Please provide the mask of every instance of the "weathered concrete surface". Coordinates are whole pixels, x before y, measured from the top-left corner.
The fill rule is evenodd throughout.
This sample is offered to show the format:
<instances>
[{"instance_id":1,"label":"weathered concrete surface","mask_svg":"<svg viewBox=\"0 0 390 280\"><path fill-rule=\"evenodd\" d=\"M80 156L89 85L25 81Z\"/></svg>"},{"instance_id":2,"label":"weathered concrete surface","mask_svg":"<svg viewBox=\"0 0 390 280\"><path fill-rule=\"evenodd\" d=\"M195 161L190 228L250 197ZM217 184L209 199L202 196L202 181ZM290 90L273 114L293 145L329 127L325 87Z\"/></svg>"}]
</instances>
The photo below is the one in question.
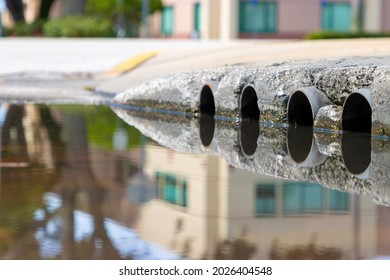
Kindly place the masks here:
<instances>
[{"instance_id":1,"label":"weathered concrete surface","mask_svg":"<svg viewBox=\"0 0 390 280\"><path fill-rule=\"evenodd\" d=\"M320 108L315 119L314 123L314 127L321 129L328 129L336 131L338 131L342 129L341 121L342 115L342 106L334 105L328 105Z\"/></svg>"},{"instance_id":2,"label":"weathered concrete surface","mask_svg":"<svg viewBox=\"0 0 390 280\"><path fill-rule=\"evenodd\" d=\"M332 134L320 132L315 132L314 135L315 140L318 148L321 153L328 156L341 156L341 134L332 133L334 134Z\"/></svg>"},{"instance_id":3,"label":"weathered concrete surface","mask_svg":"<svg viewBox=\"0 0 390 280\"><path fill-rule=\"evenodd\" d=\"M200 44L196 41L192 41L194 48L177 46L170 48L164 48L157 57L147 62L135 70L117 78L102 82L98 87L101 91L116 92L122 92L132 87L136 87L146 81L179 72L197 71L203 69L220 67L224 65L230 65L255 62L264 65L268 65L273 63L290 62L296 60L336 59L343 57L362 56L390 56L390 39L383 38L381 39L325 40L307 41L279 40L274 41L264 40L244 40L215 42L214 45L209 45ZM151 40L150 43L160 50L160 45L159 41Z\"/></svg>"},{"instance_id":4,"label":"weathered concrete surface","mask_svg":"<svg viewBox=\"0 0 390 280\"><path fill-rule=\"evenodd\" d=\"M179 117L167 114L163 114L141 111L130 111L116 108L114 111L120 118L130 125L135 127L146 136L151 138L158 143L163 146L177 151L186 152L214 154L217 152L215 144L209 147L203 147L199 131L200 130L199 121L193 118L183 116Z\"/></svg>"},{"instance_id":5,"label":"weathered concrete surface","mask_svg":"<svg viewBox=\"0 0 390 280\"><path fill-rule=\"evenodd\" d=\"M309 150L304 147L297 147L299 144L288 129L283 127L260 126L259 137L255 139L257 147L252 155L245 155L241 136L249 131L242 131L242 126L238 126L234 123L225 121L216 121L214 136L211 144L207 147L202 146L199 134L200 129L198 120L193 118L172 116L167 114L156 115L139 111L129 111L121 109L114 109L116 113L127 122L158 143L164 146L177 151L199 154L211 154L220 156L234 167L254 172L290 180L317 182L324 187L350 192L370 195L377 204L390 206L390 188L388 184L390 173L390 150L388 142L374 139L372 143L373 150L370 143L363 152L360 146L348 144L348 149L344 148L339 144L332 145L333 142L344 142L332 134L321 134L322 142L330 143L330 146L342 150L331 151L326 154L321 153L320 144L312 134L309 140ZM351 161L351 156L366 156L368 152L369 160L363 168L367 170L361 174L352 174L347 165L347 155ZM298 163L293 160L288 148L295 144L294 150L299 152L303 162ZM250 139L257 136L252 134L247 137Z\"/></svg>"},{"instance_id":6,"label":"weathered concrete surface","mask_svg":"<svg viewBox=\"0 0 390 280\"><path fill-rule=\"evenodd\" d=\"M135 106L146 107L156 109L162 109L186 112L195 112L198 110L200 99L200 92L202 87L207 84L217 85L221 79L233 70L238 68L243 69L243 66L229 66L213 69L203 70L190 73L180 73L174 74L154 80L148 81L134 89L132 89L116 96L115 101L119 103Z\"/></svg>"},{"instance_id":7,"label":"weathered concrete surface","mask_svg":"<svg viewBox=\"0 0 390 280\"><path fill-rule=\"evenodd\" d=\"M362 88L366 88L372 91L373 132L390 136L390 125L388 92L390 88L390 57L371 57L369 58L349 58L333 60L307 61L273 64L265 66L256 64L231 66L200 71L176 74L150 81L117 95L115 101L124 104L149 107L166 108L186 111L190 110L195 111L199 105L200 87L213 77L220 82L215 97L216 114L224 116L237 117L238 113L239 96L243 87L248 84L252 84L256 90L258 97L258 103L260 110L260 121L286 123L286 108L288 97L300 88L314 86L325 93L334 105L343 105L345 98L353 92ZM328 110L332 114L324 117L334 119L334 110ZM332 129L337 128L332 121L327 128Z\"/></svg>"}]
</instances>

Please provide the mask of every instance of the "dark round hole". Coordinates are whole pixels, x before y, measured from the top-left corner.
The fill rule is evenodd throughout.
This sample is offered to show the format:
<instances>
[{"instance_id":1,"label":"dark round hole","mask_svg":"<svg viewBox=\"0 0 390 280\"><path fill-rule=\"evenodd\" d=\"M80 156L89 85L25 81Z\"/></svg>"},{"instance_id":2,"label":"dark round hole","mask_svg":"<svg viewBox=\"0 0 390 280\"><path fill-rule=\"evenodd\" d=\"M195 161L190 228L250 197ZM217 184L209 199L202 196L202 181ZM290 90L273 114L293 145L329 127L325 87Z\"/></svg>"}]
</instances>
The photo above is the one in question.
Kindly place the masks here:
<instances>
[{"instance_id":1,"label":"dark round hole","mask_svg":"<svg viewBox=\"0 0 390 280\"><path fill-rule=\"evenodd\" d=\"M201 114L203 115L200 115L199 123L200 127L200 137L202 144L202 145L206 147L210 145L213 139L215 128L215 121L214 116L206 114Z\"/></svg>"},{"instance_id":2,"label":"dark round hole","mask_svg":"<svg viewBox=\"0 0 390 280\"><path fill-rule=\"evenodd\" d=\"M370 105L366 98L362 95L358 93L353 93L349 96L348 96L344 104L342 116L342 126L343 130L348 131L356 132L371 133L372 121L372 110Z\"/></svg>"},{"instance_id":3,"label":"dark round hole","mask_svg":"<svg viewBox=\"0 0 390 280\"><path fill-rule=\"evenodd\" d=\"M371 138L370 134L362 133L343 133L342 138L342 155L344 163L349 172L355 175L361 174L365 172L369 166L371 162Z\"/></svg>"},{"instance_id":4,"label":"dark round hole","mask_svg":"<svg viewBox=\"0 0 390 280\"><path fill-rule=\"evenodd\" d=\"M288 120L289 124L303 126L313 126L313 117L312 108L310 103L308 99L304 93L299 90L291 95L290 100L289 98L287 113L288 111Z\"/></svg>"},{"instance_id":5,"label":"dark round hole","mask_svg":"<svg viewBox=\"0 0 390 280\"><path fill-rule=\"evenodd\" d=\"M254 154L257 148L257 142L260 132L259 122L254 120L249 119L245 119L241 121L240 130L240 143L242 151L244 154L250 156Z\"/></svg>"},{"instance_id":6,"label":"dark round hole","mask_svg":"<svg viewBox=\"0 0 390 280\"><path fill-rule=\"evenodd\" d=\"M310 153L312 147L313 135L313 128L309 127L297 127L291 126L288 128L287 141L288 149L290 157L292 158L294 162L299 163L304 162Z\"/></svg>"},{"instance_id":7,"label":"dark round hole","mask_svg":"<svg viewBox=\"0 0 390 280\"><path fill-rule=\"evenodd\" d=\"M243 90L240 97L240 112L241 118L247 118L255 120L259 120L260 116L260 111L258 105L258 100L257 95L255 89L251 86L246 86Z\"/></svg>"},{"instance_id":8,"label":"dark round hole","mask_svg":"<svg viewBox=\"0 0 390 280\"><path fill-rule=\"evenodd\" d=\"M213 93L211 89L208 85L204 85L202 89L200 95L200 113L202 114L215 115L215 105Z\"/></svg>"}]
</instances>

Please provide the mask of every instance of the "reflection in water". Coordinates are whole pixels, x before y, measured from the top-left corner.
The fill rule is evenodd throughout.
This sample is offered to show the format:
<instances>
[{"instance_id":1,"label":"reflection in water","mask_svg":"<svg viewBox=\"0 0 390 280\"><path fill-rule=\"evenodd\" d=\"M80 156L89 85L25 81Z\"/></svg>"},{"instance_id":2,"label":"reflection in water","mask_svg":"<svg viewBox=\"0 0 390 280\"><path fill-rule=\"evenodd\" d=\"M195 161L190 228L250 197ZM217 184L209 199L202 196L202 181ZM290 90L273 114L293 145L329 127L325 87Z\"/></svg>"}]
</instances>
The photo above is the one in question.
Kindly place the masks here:
<instances>
[{"instance_id":1,"label":"reflection in water","mask_svg":"<svg viewBox=\"0 0 390 280\"><path fill-rule=\"evenodd\" d=\"M341 143L343 160L348 171L355 175L361 175L363 179L369 175L367 174L365 175L371 163L371 139L370 134L354 133L343 133L342 138L342 145Z\"/></svg>"},{"instance_id":2,"label":"reflection in water","mask_svg":"<svg viewBox=\"0 0 390 280\"><path fill-rule=\"evenodd\" d=\"M132 128L126 125L105 107L52 107L31 105L21 106L2 105L0 117L1 148L0 161L0 259L178 259L182 258L209 259L333 259L374 258L390 255L389 224L389 208L373 204L369 197L357 196L324 187L312 182L289 181L235 168L220 157L173 151L148 141ZM225 130L226 134L214 135L215 121L200 119L200 127L194 126L210 146L213 137L239 141L242 150L246 155L253 154L248 163L257 163L257 156L263 160L279 161L283 154L268 159L264 137L251 122L243 122L238 137L228 137L230 130ZM128 138L119 150L115 136L120 126ZM313 147L312 132L305 150L308 154L300 157L305 161ZM293 145L300 142L291 138L294 134L288 133L290 157ZM353 147L343 138L343 148ZM269 140L269 147L281 146ZM342 155L347 166L348 157ZM181 129L179 133L191 133Z\"/></svg>"},{"instance_id":3,"label":"reflection in water","mask_svg":"<svg viewBox=\"0 0 390 280\"><path fill-rule=\"evenodd\" d=\"M288 131L287 137L288 149L290 155L294 162L298 164L303 167L314 167L324 162L326 158L326 156L320 153L318 149L317 145L313 136L313 127L298 126L298 127L293 126L289 126Z\"/></svg>"},{"instance_id":4,"label":"reflection in water","mask_svg":"<svg viewBox=\"0 0 390 280\"><path fill-rule=\"evenodd\" d=\"M270 255L269 258L273 260L338 260L345 259L344 252L340 248L336 247L318 246L315 241L311 241L306 245L300 245L284 246L279 244L278 240L275 240L270 251Z\"/></svg>"},{"instance_id":5,"label":"reflection in water","mask_svg":"<svg viewBox=\"0 0 390 280\"><path fill-rule=\"evenodd\" d=\"M313 138L313 129L310 127L299 126L297 127L293 126L289 126L288 133L288 145L289 153L291 157L295 162L300 163L304 162L308 156L310 152L312 146Z\"/></svg>"},{"instance_id":6,"label":"reflection in water","mask_svg":"<svg viewBox=\"0 0 390 280\"><path fill-rule=\"evenodd\" d=\"M28 162L28 155L26 143L26 138L25 133L23 127L23 123L24 110L23 106L16 105L12 105L7 108L7 117L3 121L1 137L1 142L4 147L7 147L7 149L3 149L2 157L6 160L3 161L10 163L15 159L20 163L24 163Z\"/></svg>"},{"instance_id":7,"label":"reflection in water","mask_svg":"<svg viewBox=\"0 0 390 280\"><path fill-rule=\"evenodd\" d=\"M223 260L247 260L253 258L256 251L256 245L251 243L244 237L239 237L232 240L226 240L222 241L217 244L214 259Z\"/></svg>"},{"instance_id":8,"label":"reflection in water","mask_svg":"<svg viewBox=\"0 0 390 280\"><path fill-rule=\"evenodd\" d=\"M242 151L245 155L249 156L253 155L256 151L257 147L257 140L259 136L260 132L260 129L259 124L257 120L247 119L243 119L241 122L240 127L240 131L239 138L240 144Z\"/></svg>"},{"instance_id":9,"label":"reflection in water","mask_svg":"<svg viewBox=\"0 0 390 280\"><path fill-rule=\"evenodd\" d=\"M213 139L214 135L215 125L215 120L213 115L205 114L201 114L199 120L199 132L201 141L203 146L208 147L211 143Z\"/></svg>"}]
</instances>

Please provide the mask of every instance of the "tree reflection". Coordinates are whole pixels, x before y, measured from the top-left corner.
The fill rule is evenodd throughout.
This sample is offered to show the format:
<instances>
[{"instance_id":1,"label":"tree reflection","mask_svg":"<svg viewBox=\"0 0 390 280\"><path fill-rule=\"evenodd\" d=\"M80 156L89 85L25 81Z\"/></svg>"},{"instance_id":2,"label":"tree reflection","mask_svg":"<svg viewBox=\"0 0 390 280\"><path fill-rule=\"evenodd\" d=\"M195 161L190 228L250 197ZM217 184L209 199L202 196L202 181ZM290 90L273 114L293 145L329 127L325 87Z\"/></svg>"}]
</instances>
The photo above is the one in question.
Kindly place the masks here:
<instances>
[{"instance_id":1,"label":"tree reflection","mask_svg":"<svg viewBox=\"0 0 390 280\"><path fill-rule=\"evenodd\" d=\"M43 205L41 198L43 193L48 190L54 180L53 172L46 172L39 159L35 160L33 155L35 151L29 152L26 134L26 124L24 120L25 111L24 106L16 105L2 105L6 110L3 126L0 126L1 140L0 165L0 236L0 257L9 258L35 258L33 251L37 246L35 239L26 233L36 226L35 224L28 225L32 218L33 210ZM32 136L42 143L46 141L40 131L35 131L30 127ZM23 256L18 252L24 250L29 253Z\"/></svg>"},{"instance_id":2,"label":"tree reflection","mask_svg":"<svg viewBox=\"0 0 390 280\"><path fill-rule=\"evenodd\" d=\"M103 186L97 181L91 169L85 119L82 114L64 112L62 125L54 118L51 110L46 106L40 106L38 110L39 114L39 122L31 129L41 131L45 130L51 144L51 153L54 158L54 172L33 172L29 169L29 178L24 178L24 182L31 182L31 176L38 173L40 178L32 187L45 183L45 186L54 186L50 191L60 195L60 202L58 206L37 204L35 210L30 207L28 216L25 220L16 234L6 229L10 226L0 227L0 253L4 259L33 259L48 258L71 259L117 259L121 257L109 238L105 225L105 218L102 212L102 205L105 193ZM23 106L10 106L2 130L2 149L10 161L11 151L18 151L13 156L14 160L31 162L31 166L36 165L28 156L28 143L22 121L25 113ZM75 235L80 226L76 224L77 209L85 210L91 218L93 224L91 234L78 241ZM13 178L2 178L3 185ZM12 129L16 129L17 137L12 136ZM38 196L42 198L45 192L39 192ZM12 217L19 222L19 217ZM11 197L17 197L14 193ZM32 135L37 135L36 131ZM11 174L15 174L14 169Z\"/></svg>"},{"instance_id":3,"label":"tree reflection","mask_svg":"<svg viewBox=\"0 0 390 280\"><path fill-rule=\"evenodd\" d=\"M91 169L89 157L89 151L85 119L82 114L74 113L64 113L64 135L66 146L64 156L64 165L62 169L61 175L54 187L55 192L61 194L63 201L62 207L58 210L58 214L62 217L63 223L63 248L60 258L67 259L77 259L81 255L87 259L116 259L120 258L119 254L112 244L107 234L104 224L104 218L101 205L104 197L104 189L96 179ZM75 214L74 212L77 208L77 195L84 195L86 198L84 202L93 219L94 230L91 237L81 243L79 249L75 240ZM82 252L78 252L81 248Z\"/></svg>"},{"instance_id":4,"label":"tree reflection","mask_svg":"<svg viewBox=\"0 0 390 280\"><path fill-rule=\"evenodd\" d=\"M21 162L28 162L28 154L27 150L26 139L23 124L24 106L17 105L13 105L8 108L7 116L4 122L1 133L1 142L3 147L3 154L2 156L5 161L9 161L9 160Z\"/></svg>"},{"instance_id":5,"label":"tree reflection","mask_svg":"<svg viewBox=\"0 0 390 280\"><path fill-rule=\"evenodd\" d=\"M269 255L269 259L274 260L341 260L346 258L345 254L339 248L328 246L318 246L315 242L315 238L306 245L298 245L284 246L280 244L278 240L276 240L272 243L271 248Z\"/></svg>"},{"instance_id":6,"label":"tree reflection","mask_svg":"<svg viewBox=\"0 0 390 280\"><path fill-rule=\"evenodd\" d=\"M247 238L247 231L244 227L239 237L232 239L227 239L222 241L217 244L215 252L214 259L223 260L247 260L251 259L256 252L256 248L254 243L253 245Z\"/></svg>"}]
</instances>

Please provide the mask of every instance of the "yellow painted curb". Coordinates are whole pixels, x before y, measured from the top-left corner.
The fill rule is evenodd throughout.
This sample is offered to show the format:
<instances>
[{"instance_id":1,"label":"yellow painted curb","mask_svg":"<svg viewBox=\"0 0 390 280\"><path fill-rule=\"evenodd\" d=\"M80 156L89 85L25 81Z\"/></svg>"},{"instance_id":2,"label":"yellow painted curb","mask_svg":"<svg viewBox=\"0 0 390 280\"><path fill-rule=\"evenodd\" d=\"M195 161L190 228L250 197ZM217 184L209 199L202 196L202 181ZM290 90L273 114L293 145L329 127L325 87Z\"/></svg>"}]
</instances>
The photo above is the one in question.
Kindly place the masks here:
<instances>
[{"instance_id":1,"label":"yellow painted curb","mask_svg":"<svg viewBox=\"0 0 390 280\"><path fill-rule=\"evenodd\" d=\"M154 52L150 52L139 54L124 61L114 67L105 74L109 75L120 75L129 71L135 68L146 61L147 60L157 55L159 51L152 51Z\"/></svg>"}]
</instances>

